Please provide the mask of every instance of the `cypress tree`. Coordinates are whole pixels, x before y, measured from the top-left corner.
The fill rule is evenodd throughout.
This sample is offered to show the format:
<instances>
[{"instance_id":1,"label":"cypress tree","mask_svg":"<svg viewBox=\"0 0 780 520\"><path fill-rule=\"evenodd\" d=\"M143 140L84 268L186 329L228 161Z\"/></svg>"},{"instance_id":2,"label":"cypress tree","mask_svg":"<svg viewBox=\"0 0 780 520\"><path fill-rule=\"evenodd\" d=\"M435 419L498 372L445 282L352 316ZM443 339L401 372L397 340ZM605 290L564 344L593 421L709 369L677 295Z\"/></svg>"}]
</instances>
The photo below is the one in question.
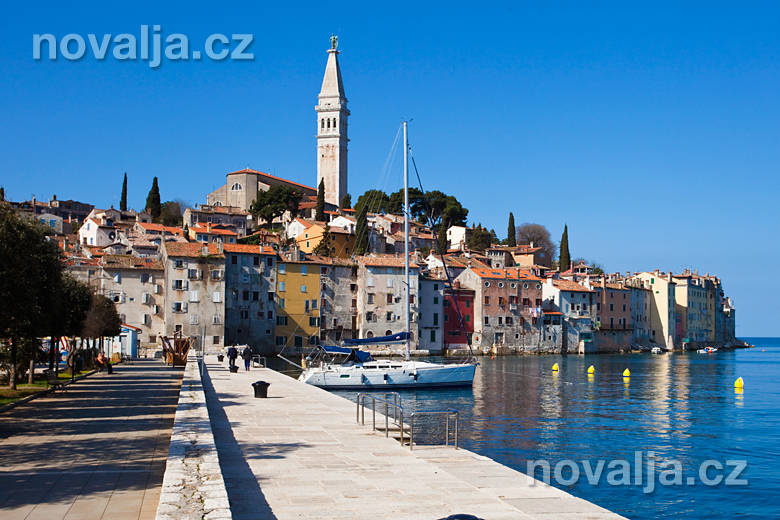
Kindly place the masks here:
<instances>
[{"instance_id":1,"label":"cypress tree","mask_svg":"<svg viewBox=\"0 0 780 520\"><path fill-rule=\"evenodd\" d=\"M324 177L320 182L318 188L317 194L317 198L315 210L315 221L325 222L325 192Z\"/></svg>"},{"instance_id":2,"label":"cypress tree","mask_svg":"<svg viewBox=\"0 0 780 520\"><path fill-rule=\"evenodd\" d=\"M369 241L368 232L369 234L367 219L367 204L360 204L359 211L356 217L354 255L362 255L367 253L369 248Z\"/></svg>"},{"instance_id":3,"label":"cypress tree","mask_svg":"<svg viewBox=\"0 0 780 520\"><path fill-rule=\"evenodd\" d=\"M125 171L120 200L120 211L127 211L127 174Z\"/></svg>"},{"instance_id":4,"label":"cypress tree","mask_svg":"<svg viewBox=\"0 0 780 520\"><path fill-rule=\"evenodd\" d=\"M516 230L514 218L512 211L509 214L507 234L507 239L506 244L511 247L516 246Z\"/></svg>"},{"instance_id":5,"label":"cypress tree","mask_svg":"<svg viewBox=\"0 0 780 520\"><path fill-rule=\"evenodd\" d=\"M331 252L330 241L331 243L331 236L329 226L326 222L322 237L320 241L317 246L312 250L313 254L326 257L330 257L332 253Z\"/></svg>"},{"instance_id":6,"label":"cypress tree","mask_svg":"<svg viewBox=\"0 0 780 520\"><path fill-rule=\"evenodd\" d=\"M0 187L0 202L5 201L5 192L3 187Z\"/></svg>"},{"instance_id":7,"label":"cypress tree","mask_svg":"<svg viewBox=\"0 0 780 520\"><path fill-rule=\"evenodd\" d=\"M351 209L352 206L351 201L351 195L348 193L341 198L340 204L340 208L343 209Z\"/></svg>"},{"instance_id":8,"label":"cypress tree","mask_svg":"<svg viewBox=\"0 0 780 520\"><path fill-rule=\"evenodd\" d=\"M157 219L161 214L162 210L161 206L159 189L158 182L158 178L154 177L152 186L148 194L146 201L146 209L151 215L153 219Z\"/></svg>"},{"instance_id":9,"label":"cypress tree","mask_svg":"<svg viewBox=\"0 0 780 520\"><path fill-rule=\"evenodd\" d=\"M565 225L563 233L561 240L560 248L559 263L559 271L561 272L565 271L569 269L571 265L571 260L568 241L568 234L567 225Z\"/></svg>"}]
</instances>

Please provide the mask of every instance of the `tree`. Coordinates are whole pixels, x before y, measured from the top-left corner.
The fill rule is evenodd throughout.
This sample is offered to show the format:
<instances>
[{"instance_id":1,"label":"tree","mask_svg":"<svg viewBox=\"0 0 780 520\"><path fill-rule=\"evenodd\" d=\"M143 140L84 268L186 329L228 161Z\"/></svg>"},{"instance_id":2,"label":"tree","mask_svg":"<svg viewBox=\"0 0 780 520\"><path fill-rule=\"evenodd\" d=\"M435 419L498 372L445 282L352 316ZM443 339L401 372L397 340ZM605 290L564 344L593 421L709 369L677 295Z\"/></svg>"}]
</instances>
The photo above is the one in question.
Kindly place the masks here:
<instances>
[{"instance_id":1,"label":"tree","mask_svg":"<svg viewBox=\"0 0 780 520\"><path fill-rule=\"evenodd\" d=\"M362 255L367 253L369 249L369 232L367 218L368 209L367 204L359 204L357 210L355 232L355 238L354 255Z\"/></svg>"},{"instance_id":2,"label":"tree","mask_svg":"<svg viewBox=\"0 0 780 520\"><path fill-rule=\"evenodd\" d=\"M325 188L324 177L320 182L318 187L316 204L315 209L315 221L325 222Z\"/></svg>"},{"instance_id":3,"label":"tree","mask_svg":"<svg viewBox=\"0 0 780 520\"><path fill-rule=\"evenodd\" d=\"M351 200L351 195L348 193L341 198L340 203L340 208L343 209L351 209L352 205Z\"/></svg>"},{"instance_id":4,"label":"tree","mask_svg":"<svg viewBox=\"0 0 780 520\"><path fill-rule=\"evenodd\" d=\"M160 195L158 183L158 178L154 176L152 186L149 192L146 200L146 204L145 208L151 215L154 220L157 220L160 215L162 210L161 205L160 199Z\"/></svg>"},{"instance_id":5,"label":"tree","mask_svg":"<svg viewBox=\"0 0 780 520\"><path fill-rule=\"evenodd\" d=\"M331 235L329 226L326 222L322 237L320 241L317 245L313 250L313 254L326 257L331 257L331 249L330 245L331 239Z\"/></svg>"},{"instance_id":6,"label":"tree","mask_svg":"<svg viewBox=\"0 0 780 520\"><path fill-rule=\"evenodd\" d=\"M166 226L180 226L182 223L182 206L180 202L174 201L167 201L161 205L160 214L158 218L160 223Z\"/></svg>"},{"instance_id":7,"label":"tree","mask_svg":"<svg viewBox=\"0 0 780 520\"><path fill-rule=\"evenodd\" d=\"M257 198L250 206L250 212L256 219L265 221L265 224L270 227L275 219L282 216L288 210L293 218L297 216L299 209L299 204L304 194L288 186L280 185L276 185L264 192L259 192Z\"/></svg>"},{"instance_id":8,"label":"tree","mask_svg":"<svg viewBox=\"0 0 780 520\"><path fill-rule=\"evenodd\" d=\"M20 218L8 204L0 204L0 303L0 338L6 339L9 346L9 381L12 389L16 389L17 374L20 369L18 354L21 343L46 335L50 317L56 310L53 304L52 290L61 284L62 267L59 251L55 243L47 240L45 230L37 223Z\"/></svg>"},{"instance_id":9,"label":"tree","mask_svg":"<svg viewBox=\"0 0 780 520\"><path fill-rule=\"evenodd\" d=\"M559 271L562 272L566 271L570 268L571 264L571 260L568 242L568 234L567 225L565 225L561 240L560 246L559 265Z\"/></svg>"},{"instance_id":10,"label":"tree","mask_svg":"<svg viewBox=\"0 0 780 520\"><path fill-rule=\"evenodd\" d=\"M61 283L55 292L53 299L56 311L52 313L49 334L51 339L50 344L49 360L50 370L55 369L56 346L62 336L75 336L81 333L86 316L90 306L92 293L89 287L85 284L76 280L67 273L63 275Z\"/></svg>"},{"instance_id":11,"label":"tree","mask_svg":"<svg viewBox=\"0 0 780 520\"><path fill-rule=\"evenodd\" d=\"M127 211L127 174L125 171L123 182L120 200L120 211Z\"/></svg>"},{"instance_id":12,"label":"tree","mask_svg":"<svg viewBox=\"0 0 780 520\"><path fill-rule=\"evenodd\" d=\"M468 248L475 251L483 251L491 246L492 236L490 231L478 224L475 228L473 228L468 240Z\"/></svg>"},{"instance_id":13,"label":"tree","mask_svg":"<svg viewBox=\"0 0 780 520\"><path fill-rule=\"evenodd\" d=\"M507 233L506 245L512 247L516 246L516 228L513 214L511 211L509 214Z\"/></svg>"},{"instance_id":14,"label":"tree","mask_svg":"<svg viewBox=\"0 0 780 520\"><path fill-rule=\"evenodd\" d=\"M361 211L362 206L366 206L366 211L373 213L384 213L388 212L389 198L387 194L380 190L373 189L367 191L359 197L354 207L357 214Z\"/></svg>"},{"instance_id":15,"label":"tree","mask_svg":"<svg viewBox=\"0 0 780 520\"><path fill-rule=\"evenodd\" d=\"M423 222L427 215L427 205L425 199L425 194L417 188L411 187L408 191L410 211L410 218ZM404 190L402 189L389 195L387 211L392 214L403 215L404 199Z\"/></svg>"},{"instance_id":16,"label":"tree","mask_svg":"<svg viewBox=\"0 0 780 520\"><path fill-rule=\"evenodd\" d=\"M5 200L5 192L4 187L0 187L0 202L4 202Z\"/></svg>"},{"instance_id":17,"label":"tree","mask_svg":"<svg viewBox=\"0 0 780 520\"><path fill-rule=\"evenodd\" d=\"M543 225L532 223L525 223L517 227L517 241L520 243L529 244L533 243L535 247L540 247L542 250L541 261L543 265L550 267L555 257L555 251L556 247L551 238L549 231Z\"/></svg>"}]
</instances>

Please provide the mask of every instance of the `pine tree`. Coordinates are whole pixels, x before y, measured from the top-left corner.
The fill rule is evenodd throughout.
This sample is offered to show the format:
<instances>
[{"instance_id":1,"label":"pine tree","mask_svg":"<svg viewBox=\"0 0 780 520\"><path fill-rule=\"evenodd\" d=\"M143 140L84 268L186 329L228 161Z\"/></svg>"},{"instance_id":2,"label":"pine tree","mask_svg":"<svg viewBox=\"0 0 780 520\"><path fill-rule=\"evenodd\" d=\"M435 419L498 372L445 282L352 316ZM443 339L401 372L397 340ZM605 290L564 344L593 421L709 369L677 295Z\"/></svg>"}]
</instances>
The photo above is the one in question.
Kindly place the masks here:
<instances>
[{"instance_id":1,"label":"pine tree","mask_svg":"<svg viewBox=\"0 0 780 520\"><path fill-rule=\"evenodd\" d=\"M162 210L158 182L158 178L154 177L152 186L148 194L146 201L146 209L151 215L153 219L157 219L161 214Z\"/></svg>"},{"instance_id":2,"label":"pine tree","mask_svg":"<svg viewBox=\"0 0 780 520\"><path fill-rule=\"evenodd\" d=\"M325 222L325 192L324 177L320 182L318 188L317 194L317 198L315 210L315 221Z\"/></svg>"},{"instance_id":3,"label":"pine tree","mask_svg":"<svg viewBox=\"0 0 780 520\"><path fill-rule=\"evenodd\" d=\"M367 253L369 248L369 238L368 234L369 232L367 220L367 204L361 204L356 218L355 235L355 242L354 251L355 255L362 255Z\"/></svg>"},{"instance_id":4,"label":"pine tree","mask_svg":"<svg viewBox=\"0 0 780 520\"><path fill-rule=\"evenodd\" d=\"M317 245L313 250L313 254L326 257L331 257L331 246L330 248L331 236L330 230L328 224L325 224L324 232L320 241Z\"/></svg>"},{"instance_id":5,"label":"pine tree","mask_svg":"<svg viewBox=\"0 0 780 520\"><path fill-rule=\"evenodd\" d=\"M565 225L560 245L559 266L559 271L562 272L566 271L570 268L571 264L571 260L568 241L568 232L567 225Z\"/></svg>"},{"instance_id":6,"label":"pine tree","mask_svg":"<svg viewBox=\"0 0 780 520\"><path fill-rule=\"evenodd\" d=\"M127 174L125 171L120 200L120 211L127 211Z\"/></svg>"},{"instance_id":7,"label":"pine tree","mask_svg":"<svg viewBox=\"0 0 780 520\"><path fill-rule=\"evenodd\" d=\"M516 229L515 224L514 217L512 212L510 212L508 222L507 237L506 244L511 247L516 246Z\"/></svg>"}]
</instances>

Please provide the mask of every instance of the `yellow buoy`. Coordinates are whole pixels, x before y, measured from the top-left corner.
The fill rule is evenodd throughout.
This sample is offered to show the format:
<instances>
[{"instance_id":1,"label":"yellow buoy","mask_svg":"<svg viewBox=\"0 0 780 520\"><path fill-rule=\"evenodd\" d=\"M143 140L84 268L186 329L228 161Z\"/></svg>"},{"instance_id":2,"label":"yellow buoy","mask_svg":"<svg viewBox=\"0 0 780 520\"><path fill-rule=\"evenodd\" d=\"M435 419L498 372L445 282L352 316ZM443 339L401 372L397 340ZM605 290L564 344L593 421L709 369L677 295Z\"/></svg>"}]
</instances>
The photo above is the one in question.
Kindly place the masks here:
<instances>
[{"instance_id":1,"label":"yellow buoy","mask_svg":"<svg viewBox=\"0 0 780 520\"><path fill-rule=\"evenodd\" d=\"M744 387L744 383L742 377L739 377L739 378L735 380L734 385L735 389L741 389Z\"/></svg>"},{"instance_id":2,"label":"yellow buoy","mask_svg":"<svg viewBox=\"0 0 780 520\"><path fill-rule=\"evenodd\" d=\"M623 377L630 377L631 374L629 369L627 367L623 372Z\"/></svg>"},{"instance_id":3,"label":"yellow buoy","mask_svg":"<svg viewBox=\"0 0 780 520\"><path fill-rule=\"evenodd\" d=\"M559 369L559 367L557 363L554 363L552 367L552 371L555 372L557 372Z\"/></svg>"},{"instance_id":4,"label":"yellow buoy","mask_svg":"<svg viewBox=\"0 0 780 520\"><path fill-rule=\"evenodd\" d=\"M587 372L589 374L594 374L595 370L594 366L592 365L588 367Z\"/></svg>"}]
</instances>

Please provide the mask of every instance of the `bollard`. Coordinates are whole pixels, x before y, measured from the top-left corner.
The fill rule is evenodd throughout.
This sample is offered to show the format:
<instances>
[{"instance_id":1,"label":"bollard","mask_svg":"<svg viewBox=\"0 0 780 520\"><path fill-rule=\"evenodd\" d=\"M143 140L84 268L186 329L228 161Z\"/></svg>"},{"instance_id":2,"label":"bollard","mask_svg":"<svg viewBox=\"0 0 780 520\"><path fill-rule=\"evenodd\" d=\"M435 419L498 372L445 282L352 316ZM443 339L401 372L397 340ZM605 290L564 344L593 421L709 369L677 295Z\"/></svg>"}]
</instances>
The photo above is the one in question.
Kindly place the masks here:
<instances>
[{"instance_id":1,"label":"bollard","mask_svg":"<svg viewBox=\"0 0 780 520\"><path fill-rule=\"evenodd\" d=\"M267 394L270 384L264 381L257 381L251 384L254 390L254 398L267 398L268 396Z\"/></svg>"}]
</instances>

